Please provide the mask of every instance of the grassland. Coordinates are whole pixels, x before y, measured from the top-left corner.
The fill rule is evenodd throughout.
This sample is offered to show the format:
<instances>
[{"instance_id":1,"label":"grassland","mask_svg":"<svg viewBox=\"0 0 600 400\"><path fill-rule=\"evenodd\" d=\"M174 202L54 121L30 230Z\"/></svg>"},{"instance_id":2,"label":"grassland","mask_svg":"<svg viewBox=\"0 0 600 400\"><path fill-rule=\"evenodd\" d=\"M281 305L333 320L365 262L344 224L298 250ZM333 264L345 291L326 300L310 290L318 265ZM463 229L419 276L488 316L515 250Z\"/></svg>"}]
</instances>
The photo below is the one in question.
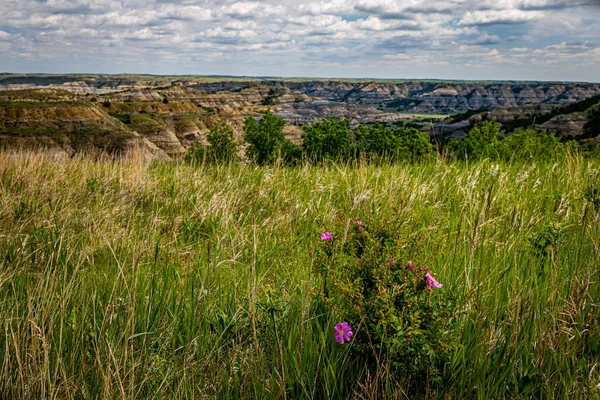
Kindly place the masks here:
<instances>
[{"instance_id":1,"label":"grassland","mask_svg":"<svg viewBox=\"0 0 600 400\"><path fill-rule=\"evenodd\" d=\"M62 163L37 154L0 154L0 398L455 398L504 399L527 398L600 398L600 313L600 193L600 163L575 156L544 164L450 164L443 161L391 166L256 167L240 164L199 167L178 163L76 159ZM341 213L346 218L396 220L427 238L426 258L444 288L467 298L466 316L457 327L461 344L444 370L441 386L410 394L407 379L389 374L384 365L367 365L352 355L352 344L341 346L333 340L333 325L339 321L312 297L319 283L311 272L315 250L322 245L319 237Z\"/></svg>"}]
</instances>

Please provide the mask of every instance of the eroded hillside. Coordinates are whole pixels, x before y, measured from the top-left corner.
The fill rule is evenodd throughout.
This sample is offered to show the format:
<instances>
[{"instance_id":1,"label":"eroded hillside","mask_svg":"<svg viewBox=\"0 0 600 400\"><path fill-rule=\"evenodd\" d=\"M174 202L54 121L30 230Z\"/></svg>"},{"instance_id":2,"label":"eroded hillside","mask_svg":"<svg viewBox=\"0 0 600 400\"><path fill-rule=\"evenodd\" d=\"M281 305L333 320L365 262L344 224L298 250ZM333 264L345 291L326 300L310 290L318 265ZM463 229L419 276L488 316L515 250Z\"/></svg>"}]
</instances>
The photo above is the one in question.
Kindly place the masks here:
<instances>
[{"instance_id":1,"label":"eroded hillside","mask_svg":"<svg viewBox=\"0 0 600 400\"><path fill-rule=\"evenodd\" d=\"M564 136L594 142L597 132L597 107L589 101L600 95L600 84L574 83L474 82L327 80L185 77L169 77L134 75L30 75L0 74L0 146L6 148L26 148L45 147L58 154L70 156L78 152L107 152L113 154L125 154L132 151L142 151L150 157L178 158L196 143L206 143L206 132L216 121L226 120L233 129L237 140L242 138L244 117L253 116L268 108L288 122L285 131L288 139L297 144L301 141L302 126L327 118L349 119L351 126L380 122L386 124L402 124L417 114L448 114L467 111L435 128L451 136L465 135L472 124L488 119L496 119L509 131L516 127L536 125ZM587 107L578 106L582 100Z\"/></svg>"}]
</instances>

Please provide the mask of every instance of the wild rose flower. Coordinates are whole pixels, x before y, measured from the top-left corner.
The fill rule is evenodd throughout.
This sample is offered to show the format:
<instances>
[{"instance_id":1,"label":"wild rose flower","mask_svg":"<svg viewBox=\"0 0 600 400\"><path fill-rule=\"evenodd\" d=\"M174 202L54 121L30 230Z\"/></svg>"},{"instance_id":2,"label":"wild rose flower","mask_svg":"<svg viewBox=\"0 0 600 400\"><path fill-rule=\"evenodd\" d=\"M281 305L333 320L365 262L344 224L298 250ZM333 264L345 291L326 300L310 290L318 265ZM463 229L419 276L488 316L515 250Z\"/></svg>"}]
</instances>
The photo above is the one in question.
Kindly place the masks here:
<instances>
[{"instance_id":1,"label":"wild rose flower","mask_svg":"<svg viewBox=\"0 0 600 400\"><path fill-rule=\"evenodd\" d=\"M323 234L321 234L321 239L325 241L328 241L332 239L332 234L330 232L326 232Z\"/></svg>"},{"instance_id":2,"label":"wild rose flower","mask_svg":"<svg viewBox=\"0 0 600 400\"><path fill-rule=\"evenodd\" d=\"M410 260L405 268L411 271L414 269L414 266L412 262Z\"/></svg>"},{"instance_id":3,"label":"wild rose flower","mask_svg":"<svg viewBox=\"0 0 600 400\"><path fill-rule=\"evenodd\" d=\"M350 341L350 339L353 335L351 328L347 322L343 322L336 325L335 326L335 333L334 335L335 339L338 343L343 344Z\"/></svg>"},{"instance_id":4,"label":"wild rose flower","mask_svg":"<svg viewBox=\"0 0 600 400\"><path fill-rule=\"evenodd\" d=\"M427 289L431 289L433 287L437 288L441 288L443 285L436 281L435 278L434 279L428 271L425 276L426 283L426 287Z\"/></svg>"}]
</instances>

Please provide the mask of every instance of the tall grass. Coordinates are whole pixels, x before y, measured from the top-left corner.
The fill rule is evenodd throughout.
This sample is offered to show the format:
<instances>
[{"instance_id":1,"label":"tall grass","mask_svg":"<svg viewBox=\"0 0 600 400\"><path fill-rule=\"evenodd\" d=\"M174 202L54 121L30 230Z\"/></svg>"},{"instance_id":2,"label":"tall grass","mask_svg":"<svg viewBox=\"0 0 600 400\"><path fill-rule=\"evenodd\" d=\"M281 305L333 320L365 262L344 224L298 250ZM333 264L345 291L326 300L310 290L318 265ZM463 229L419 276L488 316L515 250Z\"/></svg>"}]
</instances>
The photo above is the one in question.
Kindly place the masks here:
<instances>
[{"instance_id":1,"label":"tall grass","mask_svg":"<svg viewBox=\"0 0 600 400\"><path fill-rule=\"evenodd\" d=\"M428 262L445 289L468 297L466 318L460 327L461 346L444 372L443 389L420 392L422 398L600 398L600 312L600 212L590 198L590 187L600 181L600 164L574 156L554 163L528 164L479 162L468 165L438 162L394 166L256 167L240 164L193 167L185 164L148 162L140 160L97 161L79 157L64 163L33 154L0 154L0 398L407 398L405 381L386 372L386 365L366 365L352 356L351 345L340 346L333 340L333 325L339 321L312 298L318 283L311 273L312 259L321 234L336 216L399 220L428 239Z\"/></svg>"}]
</instances>

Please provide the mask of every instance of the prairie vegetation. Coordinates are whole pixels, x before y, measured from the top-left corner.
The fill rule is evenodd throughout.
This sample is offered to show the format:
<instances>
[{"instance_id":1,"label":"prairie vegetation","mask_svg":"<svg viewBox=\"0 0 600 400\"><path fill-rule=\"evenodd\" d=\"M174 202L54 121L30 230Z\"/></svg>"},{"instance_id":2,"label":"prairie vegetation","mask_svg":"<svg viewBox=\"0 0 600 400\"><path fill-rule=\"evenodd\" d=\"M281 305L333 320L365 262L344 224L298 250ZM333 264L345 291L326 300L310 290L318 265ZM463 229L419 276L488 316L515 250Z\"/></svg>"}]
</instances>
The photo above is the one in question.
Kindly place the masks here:
<instances>
[{"instance_id":1,"label":"prairie vegetation","mask_svg":"<svg viewBox=\"0 0 600 400\"><path fill-rule=\"evenodd\" d=\"M484 398L598 398L600 394L600 286L600 162L567 151L559 156L525 162L482 159L465 163L433 158L407 163L372 165L359 162L306 164L293 168L276 164L147 162L140 159L94 160L78 157L62 162L33 153L0 155L0 398ZM342 345L333 326L347 321L355 335ZM389 282L402 296L392 299L382 283ZM425 265L442 287L423 279ZM405 272L415 285L402 286ZM331 241L320 238L330 231Z\"/></svg>"}]
</instances>

